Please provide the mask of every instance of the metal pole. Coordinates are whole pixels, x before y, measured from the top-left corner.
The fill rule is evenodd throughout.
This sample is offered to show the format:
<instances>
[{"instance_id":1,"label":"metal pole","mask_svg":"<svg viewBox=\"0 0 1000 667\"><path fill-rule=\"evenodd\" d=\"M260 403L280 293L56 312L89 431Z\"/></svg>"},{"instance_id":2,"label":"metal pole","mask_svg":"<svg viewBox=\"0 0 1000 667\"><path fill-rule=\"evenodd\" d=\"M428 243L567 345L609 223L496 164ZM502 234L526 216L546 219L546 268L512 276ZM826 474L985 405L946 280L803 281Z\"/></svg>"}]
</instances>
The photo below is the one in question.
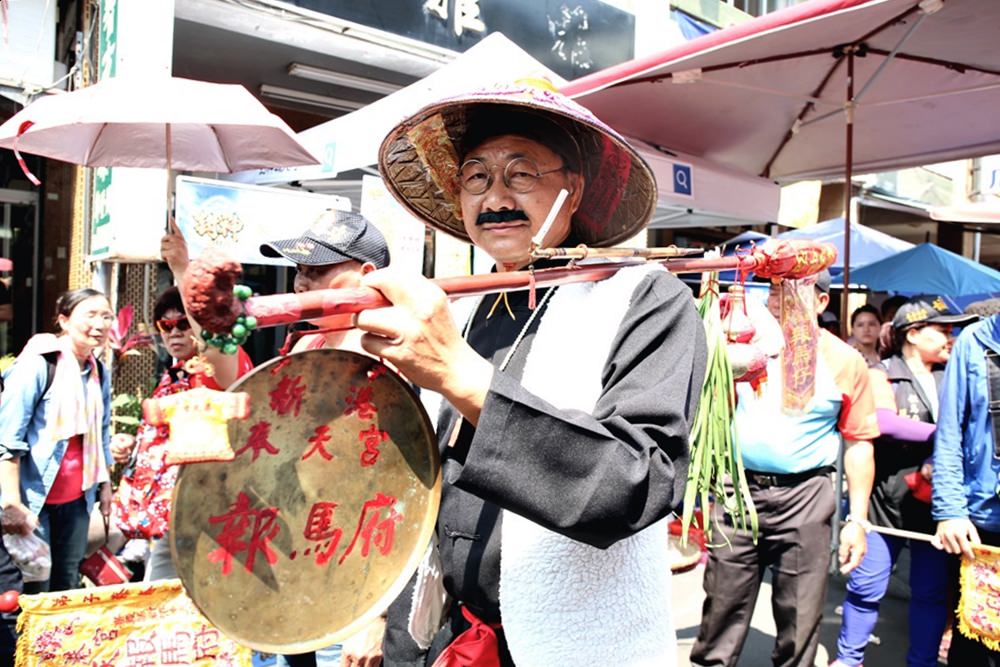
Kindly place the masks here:
<instances>
[{"instance_id":1,"label":"metal pole","mask_svg":"<svg viewBox=\"0 0 1000 667\"><path fill-rule=\"evenodd\" d=\"M846 129L844 204L844 237L843 278L844 286L841 300L840 317L842 337L846 339L849 322L848 304L850 289L851 229L851 199L852 195L853 157L854 101L853 97L854 89L854 47L850 47L847 56L847 91L845 107Z\"/></svg>"},{"instance_id":2,"label":"metal pole","mask_svg":"<svg viewBox=\"0 0 1000 667\"><path fill-rule=\"evenodd\" d=\"M41 225L40 210L41 202L37 197L33 206L34 219L32 265L31 312L32 333L42 330L39 312L39 300L41 296L39 257L41 245ZM9 229L10 221L9 217L10 205L5 208L8 214L7 222Z\"/></svg>"}]
</instances>

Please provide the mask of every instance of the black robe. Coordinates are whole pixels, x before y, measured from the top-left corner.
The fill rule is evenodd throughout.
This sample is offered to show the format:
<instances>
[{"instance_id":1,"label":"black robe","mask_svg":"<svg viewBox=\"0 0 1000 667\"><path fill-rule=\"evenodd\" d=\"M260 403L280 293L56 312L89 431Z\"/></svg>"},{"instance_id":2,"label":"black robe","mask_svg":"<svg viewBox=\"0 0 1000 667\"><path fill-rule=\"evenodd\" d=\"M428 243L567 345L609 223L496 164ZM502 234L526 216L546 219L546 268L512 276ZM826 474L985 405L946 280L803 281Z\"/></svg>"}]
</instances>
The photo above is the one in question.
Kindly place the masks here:
<instances>
[{"instance_id":1,"label":"black robe","mask_svg":"<svg viewBox=\"0 0 1000 667\"><path fill-rule=\"evenodd\" d=\"M485 622L499 622L500 529L501 509L512 510L551 530L602 549L636 533L666 516L682 499L688 460L688 434L702 385L707 357L704 330L687 287L674 276L659 271L641 279L609 351L602 371L602 393L592 414L556 408L526 390L519 382L543 310L539 312L504 371L496 371L476 428L465 422L449 404L443 405L437 430L442 453L443 487L437 530L446 590ZM530 316L527 292L512 292L507 297L516 319L511 319L502 302L487 319L496 296L485 296L473 317L466 338L477 353L499 366ZM424 665L407 631L411 585L389 610L384 665ZM427 664L467 625L453 604L451 619L430 648ZM501 632L502 663L511 664ZM446 446L455 427L461 429L452 447ZM547 290L541 289L536 296L541 303Z\"/></svg>"}]
</instances>

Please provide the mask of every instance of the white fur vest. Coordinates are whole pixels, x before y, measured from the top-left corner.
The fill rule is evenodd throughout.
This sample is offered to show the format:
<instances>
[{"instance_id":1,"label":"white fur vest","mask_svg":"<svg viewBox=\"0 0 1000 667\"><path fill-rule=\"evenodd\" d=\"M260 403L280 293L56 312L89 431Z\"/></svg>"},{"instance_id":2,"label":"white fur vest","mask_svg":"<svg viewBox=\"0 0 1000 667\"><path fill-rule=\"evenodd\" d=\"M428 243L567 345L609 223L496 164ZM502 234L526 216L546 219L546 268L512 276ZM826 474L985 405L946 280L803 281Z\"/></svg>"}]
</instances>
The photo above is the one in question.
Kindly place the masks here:
<instances>
[{"instance_id":1,"label":"white fur vest","mask_svg":"<svg viewBox=\"0 0 1000 667\"><path fill-rule=\"evenodd\" d=\"M519 515L505 510L502 518L500 598L501 617L511 654L518 667L548 667L562 665L605 667L609 665L669 667L675 663L675 637L671 615L667 519L603 550L552 532ZM661 267L647 265L625 269L606 281L561 286L552 297L531 345L522 379L523 387L559 408L592 412L600 395L603 365L636 287L648 273Z\"/></svg>"}]
</instances>

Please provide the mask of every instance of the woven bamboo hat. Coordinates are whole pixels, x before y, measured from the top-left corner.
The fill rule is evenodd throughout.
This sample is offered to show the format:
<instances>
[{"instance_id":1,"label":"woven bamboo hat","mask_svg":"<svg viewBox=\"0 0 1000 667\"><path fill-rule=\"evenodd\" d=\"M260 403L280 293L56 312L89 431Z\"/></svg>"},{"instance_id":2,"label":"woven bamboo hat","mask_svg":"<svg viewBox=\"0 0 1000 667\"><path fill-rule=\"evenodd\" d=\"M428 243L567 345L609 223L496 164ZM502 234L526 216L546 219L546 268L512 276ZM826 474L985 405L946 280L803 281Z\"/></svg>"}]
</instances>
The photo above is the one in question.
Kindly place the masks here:
<instances>
[{"instance_id":1,"label":"woven bamboo hat","mask_svg":"<svg viewBox=\"0 0 1000 667\"><path fill-rule=\"evenodd\" d=\"M555 90L546 80L532 79L497 86L443 100L425 107L398 124L382 142L379 153L379 169L393 197L430 226L469 243L461 215L458 173L464 155L486 137L501 134L523 134L518 130L489 134L491 127L522 127L532 124L544 143L558 152L571 169L577 165L586 182L583 198L572 220L572 236L576 241L595 247L611 246L635 235L647 224L655 208L657 196L656 180L649 166L623 138L586 109Z\"/></svg>"}]
</instances>

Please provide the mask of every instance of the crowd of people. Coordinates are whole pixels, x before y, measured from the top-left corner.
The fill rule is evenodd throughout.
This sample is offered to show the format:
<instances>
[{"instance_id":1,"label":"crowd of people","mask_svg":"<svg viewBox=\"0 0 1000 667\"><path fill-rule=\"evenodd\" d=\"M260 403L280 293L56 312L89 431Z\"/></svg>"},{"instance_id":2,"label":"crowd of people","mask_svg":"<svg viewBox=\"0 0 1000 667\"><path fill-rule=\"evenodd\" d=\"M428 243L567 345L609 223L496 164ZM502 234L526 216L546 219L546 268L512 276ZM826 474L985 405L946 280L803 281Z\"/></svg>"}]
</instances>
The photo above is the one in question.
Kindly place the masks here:
<instances>
[{"instance_id":1,"label":"crowd of people","mask_svg":"<svg viewBox=\"0 0 1000 667\"><path fill-rule=\"evenodd\" d=\"M444 479L435 537L436 580L408 586L377 621L347 642L309 655L281 657L286 665L673 665L676 660L666 525L684 496L691 426L708 363L705 333L689 288L656 262L625 268L607 280L503 293L453 305L434 282L393 270L382 233L361 215L327 211L302 236L266 243L260 251L296 264L295 292L362 285L378 289L392 305L353 316L315 321L321 331L298 339L293 350L344 349L381 358L422 391L436 425ZM978 544L1000 545L1000 419L1000 317L952 313L939 297L919 297L860 307L851 315L852 345L822 327L794 342L809 372L795 376L794 396L780 355L768 361L769 382L759 389L738 385L735 422L749 493L759 519L758 536L739 526L719 503L712 510L725 544L710 550L704 578L706 601L691 664L734 666L739 659L765 571L771 571L776 632L773 665L814 665L828 583L832 526L843 505L830 475L842 456L847 495L836 557L848 581L835 665L860 665L901 548L911 549L910 665L936 665L942 636L954 615L958 553L972 558ZM625 140L586 110L547 88L521 83L479 91L428 106L400 123L384 141L379 162L388 187L406 208L429 226L473 244L494 259L496 272L562 266L566 260L532 258L535 247L609 246L639 233L655 206L656 185L649 167ZM99 358L114 317L107 297L94 289L68 291L58 300L57 334L35 335L7 374L0 407L0 491L5 533L36 534L52 548L50 579L23 585L25 593L78 588L93 506L130 537L153 541L144 575L150 581L176 576L166 544L170 494L178 472L165 461L170 426L142 424L136 437L111 436L109 371ZM188 317L182 293L189 262L184 238L172 227L160 249L178 285L160 295L153 309L156 327L172 360L152 395L158 398L200 386L223 389L252 370L247 354L202 350L199 324ZM771 285L768 309L780 320L791 282L820 325L830 297L830 275ZM1000 653L956 631L952 634L949 665L1000 665ZM18 574L0 549L0 588L21 590ZM113 499L109 473L113 462L129 465ZM900 530L924 535L927 540L900 538Z\"/></svg>"}]
</instances>

